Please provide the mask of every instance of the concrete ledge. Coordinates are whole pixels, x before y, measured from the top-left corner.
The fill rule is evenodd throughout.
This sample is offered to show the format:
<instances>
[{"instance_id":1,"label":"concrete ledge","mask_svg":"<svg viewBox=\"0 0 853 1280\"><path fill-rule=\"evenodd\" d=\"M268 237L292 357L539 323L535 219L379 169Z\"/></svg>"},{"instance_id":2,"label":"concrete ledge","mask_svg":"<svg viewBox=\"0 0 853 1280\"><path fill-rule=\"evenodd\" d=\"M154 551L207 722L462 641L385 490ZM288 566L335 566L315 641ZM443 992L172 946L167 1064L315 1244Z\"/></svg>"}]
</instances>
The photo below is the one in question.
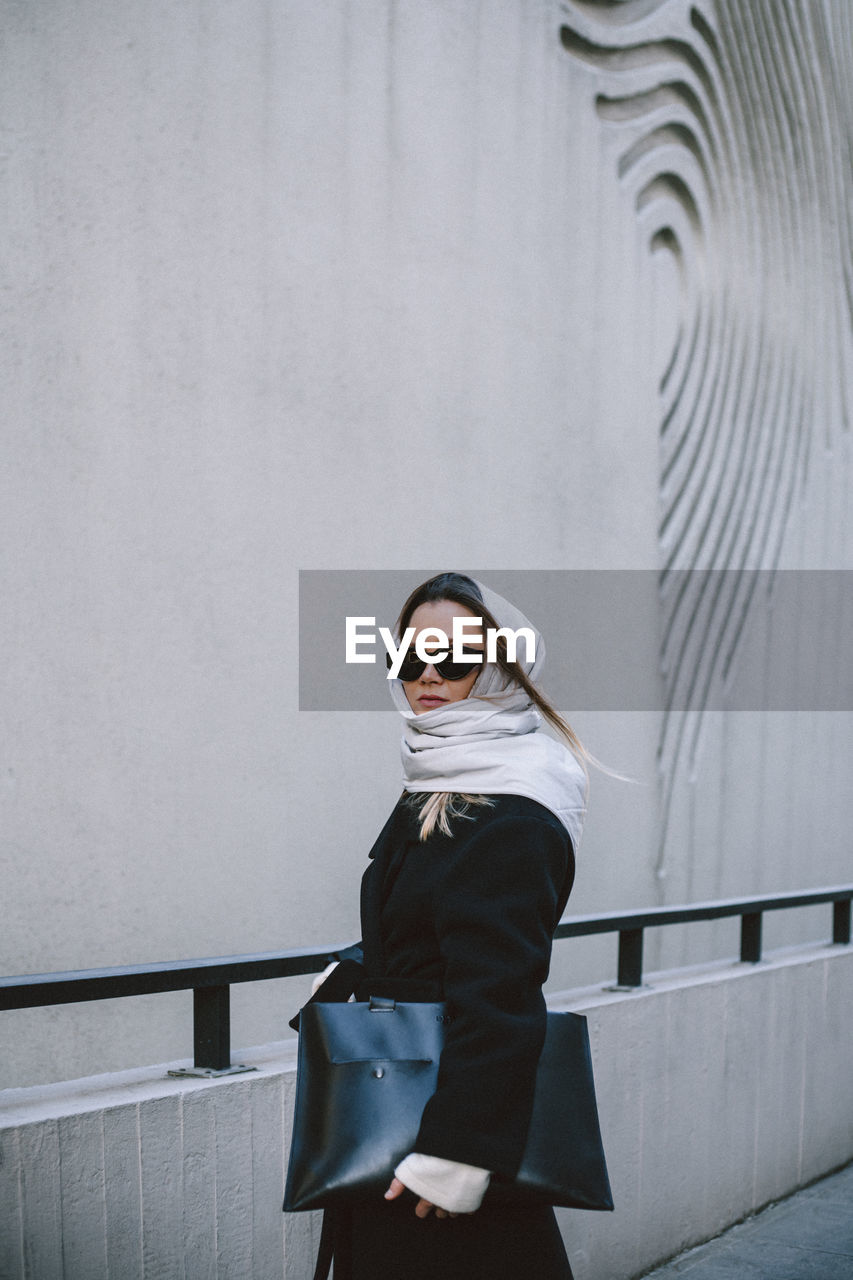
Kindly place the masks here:
<instances>
[{"instance_id":1,"label":"concrete ledge","mask_svg":"<svg viewBox=\"0 0 853 1280\"><path fill-rule=\"evenodd\" d=\"M585 1012L589 1020L604 1136L617 1208L613 1215L559 1211L576 1280L627 1280L853 1158L853 1027L846 1011L853 1007L853 948L826 946L779 953L757 966L737 964L650 975L649 986L631 994L591 988L552 996L551 1004ZM0 1276L14 1279L170 1277L310 1277L320 1216L280 1214L295 1079L295 1041L235 1053L256 1072L213 1080L168 1078L170 1064L0 1094Z\"/></svg>"}]
</instances>

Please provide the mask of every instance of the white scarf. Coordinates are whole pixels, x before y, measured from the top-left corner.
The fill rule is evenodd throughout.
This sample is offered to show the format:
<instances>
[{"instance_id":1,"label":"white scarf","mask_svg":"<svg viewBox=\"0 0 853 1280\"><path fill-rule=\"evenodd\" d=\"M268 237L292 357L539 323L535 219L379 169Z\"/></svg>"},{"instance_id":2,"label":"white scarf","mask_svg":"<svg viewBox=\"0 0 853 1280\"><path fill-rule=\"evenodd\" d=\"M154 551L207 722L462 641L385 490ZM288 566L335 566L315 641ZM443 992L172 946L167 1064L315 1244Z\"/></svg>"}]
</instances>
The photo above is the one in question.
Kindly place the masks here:
<instances>
[{"instance_id":1,"label":"white scarf","mask_svg":"<svg viewBox=\"0 0 853 1280\"><path fill-rule=\"evenodd\" d=\"M542 717L521 686L509 679L496 664L484 664L469 697L460 701L448 703L418 715L410 708L401 680L390 680L391 696L405 723L401 744L405 790L409 792L464 792L474 794L516 794L535 800L555 814L569 832L575 854L578 849L586 811L587 778L580 764L569 749L542 731ZM537 679L546 654L541 636L524 615L501 596L477 582L485 605L500 627L531 627L535 637L535 663L527 662L525 638L520 638L517 658L531 680Z\"/></svg>"}]
</instances>

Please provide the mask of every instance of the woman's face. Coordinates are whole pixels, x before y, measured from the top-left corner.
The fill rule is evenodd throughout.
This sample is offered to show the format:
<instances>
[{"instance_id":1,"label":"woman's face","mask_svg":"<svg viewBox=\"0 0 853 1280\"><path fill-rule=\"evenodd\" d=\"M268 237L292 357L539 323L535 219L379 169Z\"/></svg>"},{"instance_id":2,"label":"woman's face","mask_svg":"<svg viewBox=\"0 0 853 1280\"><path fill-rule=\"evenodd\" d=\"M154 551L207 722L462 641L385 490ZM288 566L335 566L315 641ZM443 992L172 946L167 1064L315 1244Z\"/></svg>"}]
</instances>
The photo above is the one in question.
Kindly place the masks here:
<instances>
[{"instance_id":1,"label":"woman's face","mask_svg":"<svg viewBox=\"0 0 853 1280\"><path fill-rule=\"evenodd\" d=\"M403 688L410 706L417 716L442 705L463 700L468 697L482 667L478 667L462 680L449 681L444 679L433 664L429 664L417 680L403 682ZM452 601L443 600L423 604L413 611L407 625L415 628L415 635L410 643L412 648L421 631L430 628L440 628L452 642L453 617L477 617L464 606ZM465 650L483 650L482 640L466 639ZM436 645L433 651L441 652Z\"/></svg>"}]
</instances>

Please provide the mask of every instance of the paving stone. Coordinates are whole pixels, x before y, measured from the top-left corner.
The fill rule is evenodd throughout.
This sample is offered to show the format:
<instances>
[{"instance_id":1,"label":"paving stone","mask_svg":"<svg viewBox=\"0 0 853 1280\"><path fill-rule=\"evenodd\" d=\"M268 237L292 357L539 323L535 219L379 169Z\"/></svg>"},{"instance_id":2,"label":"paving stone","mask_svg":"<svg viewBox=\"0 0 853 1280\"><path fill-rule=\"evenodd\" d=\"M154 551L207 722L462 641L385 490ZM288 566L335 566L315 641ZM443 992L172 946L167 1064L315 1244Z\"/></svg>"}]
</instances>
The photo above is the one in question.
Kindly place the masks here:
<instances>
[{"instance_id":1,"label":"paving stone","mask_svg":"<svg viewBox=\"0 0 853 1280\"><path fill-rule=\"evenodd\" d=\"M712 1240L687 1252L648 1275L647 1280L777 1280L853 1280L853 1167L852 1163L841 1171L799 1192Z\"/></svg>"},{"instance_id":2,"label":"paving stone","mask_svg":"<svg viewBox=\"0 0 853 1280\"><path fill-rule=\"evenodd\" d=\"M683 1265L673 1264L654 1276L693 1280L850 1280L853 1275L853 1256L819 1252L770 1242L749 1252L739 1248L722 1247L695 1264L685 1259Z\"/></svg>"},{"instance_id":3,"label":"paving stone","mask_svg":"<svg viewBox=\"0 0 853 1280\"><path fill-rule=\"evenodd\" d=\"M801 1247L825 1249L831 1252L853 1254L853 1203L849 1198L846 1205L812 1197L802 1201L795 1197L794 1201L767 1212L766 1219L759 1228L763 1238Z\"/></svg>"},{"instance_id":4,"label":"paving stone","mask_svg":"<svg viewBox=\"0 0 853 1280\"><path fill-rule=\"evenodd\" d=\"M850 1207L853 1203L853 1163L839 1172L812 1185L797 1194L797 1198L807 1199L814 1198L842 1204Z\"/></svg>"}]
</instances>

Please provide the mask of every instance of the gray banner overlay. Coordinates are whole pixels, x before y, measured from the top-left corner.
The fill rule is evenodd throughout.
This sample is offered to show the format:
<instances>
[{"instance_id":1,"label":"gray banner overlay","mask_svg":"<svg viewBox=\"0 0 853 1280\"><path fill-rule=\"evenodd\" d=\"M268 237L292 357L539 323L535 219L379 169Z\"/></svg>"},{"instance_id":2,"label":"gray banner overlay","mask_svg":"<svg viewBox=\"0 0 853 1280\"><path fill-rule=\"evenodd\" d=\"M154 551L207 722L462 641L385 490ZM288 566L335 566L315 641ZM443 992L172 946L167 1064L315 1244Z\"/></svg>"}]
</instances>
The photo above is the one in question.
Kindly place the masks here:
<instances>
[{"instance_id":1,"label":"gray banner overlay","mask_svg":"<svg viewBox=\"0 0 853 1280\"><path fill-rule=\"evenodd\" d=\"M663 573L647 570L464 570L516 604L543 634L547 653L541 688L560 710L783 710L851 711L853 702L853 570L698 570ZM300 710L391 710L381 627L393 629L402 604L414 588L439 570L300 570L299 658ZM375 634L375 645L361 642L359 653L375 653L375 663L346 663L346 617L376 620L359 624L361 636Z\"/></svg>"}]
</instances>

